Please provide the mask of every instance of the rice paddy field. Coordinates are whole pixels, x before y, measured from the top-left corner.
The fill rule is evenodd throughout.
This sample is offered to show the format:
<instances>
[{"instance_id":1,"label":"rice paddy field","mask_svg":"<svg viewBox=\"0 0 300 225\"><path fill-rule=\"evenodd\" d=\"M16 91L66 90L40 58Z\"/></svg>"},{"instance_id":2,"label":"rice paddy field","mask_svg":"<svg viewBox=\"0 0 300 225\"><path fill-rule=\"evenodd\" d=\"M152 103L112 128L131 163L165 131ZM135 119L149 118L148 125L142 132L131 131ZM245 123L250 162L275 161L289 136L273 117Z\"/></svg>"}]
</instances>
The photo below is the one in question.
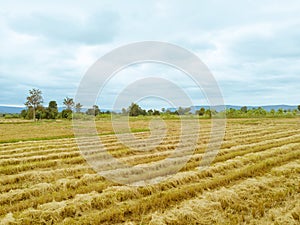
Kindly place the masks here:
<instances>
[{"instance_id":1,"label":"rice paddy field","mask_svg":"<svg viewBox=\"0 0 300 225\"><path fill-rule=\"evenodd\" d=\"M118 184L106 179L95 172L82 156L73 135L72 125L71 121L42 121L31 123L19 120L0 123L0 224L146 224L158 225L173 224L300 224L300 118L286 119L227 119L226 132L220 151L210 166L205 171L197 169L209 141L211 126L211 120L200 120L201 127L199 140L194 153L186 165L174 176L157 184L142 186L127 186ZM160 145L150 151L133 152L117 140L109 120L100 120L96 122L98 132L103 142L113 156L129 165L148 164L157 162L167 157L177 146L180 126L178 120L165 120L169 131ZM145 119L130 120L131 130L137 138L143 139L149 136L149 121ZM87 146L94 144L87 142Z\"/></svg>"}]
</instances>

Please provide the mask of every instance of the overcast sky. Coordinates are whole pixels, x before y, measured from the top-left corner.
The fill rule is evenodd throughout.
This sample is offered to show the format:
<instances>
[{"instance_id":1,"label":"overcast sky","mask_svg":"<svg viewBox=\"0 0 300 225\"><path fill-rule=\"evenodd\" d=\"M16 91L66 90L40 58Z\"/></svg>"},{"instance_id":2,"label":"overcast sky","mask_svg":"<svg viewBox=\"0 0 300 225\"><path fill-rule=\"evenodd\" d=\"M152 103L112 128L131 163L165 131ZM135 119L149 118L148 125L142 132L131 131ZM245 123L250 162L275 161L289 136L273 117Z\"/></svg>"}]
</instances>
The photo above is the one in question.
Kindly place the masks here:
<instances>
[{"instance_id":1,"label":"overcast sky","mask_svg":"<svg viewBox=\"0 0 300 225\"><path fill-rule=\"evenodd\" d=\"M56 100L60 106L65 96L74 97L79 83L90 66L99 58L113 49L128 43L149 40L163 41L175 44L194 52L208 67L217 81L222 92L226 104L247 105L288 104L299 105L300 99L300 0L257 0L181 1L72 1L0 1L0 105L23 105L29 89L38 88L42 90L46 105L51 100ZM204 104L203 97L180 72L168 67L140 65L120 72L117 76L121 79L113 79L99 99L99 106L108 109L115 96L133 81L132 76L137 80L145 76L155 76L173 79L191 98L195 105ZM129 73L131 78L125 78ZM158 108L163 104L157 103Z\"/></svg>"}]
</instances>

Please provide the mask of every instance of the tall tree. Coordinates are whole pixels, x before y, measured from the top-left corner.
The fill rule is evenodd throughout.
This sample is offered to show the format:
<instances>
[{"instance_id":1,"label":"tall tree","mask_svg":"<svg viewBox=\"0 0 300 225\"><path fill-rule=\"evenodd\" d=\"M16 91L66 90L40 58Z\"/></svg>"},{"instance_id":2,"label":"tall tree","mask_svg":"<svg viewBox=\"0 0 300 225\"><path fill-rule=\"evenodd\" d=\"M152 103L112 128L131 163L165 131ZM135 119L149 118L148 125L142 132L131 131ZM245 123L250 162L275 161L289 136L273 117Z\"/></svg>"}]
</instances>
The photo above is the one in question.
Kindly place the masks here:
<instances>
[{"instance_id":1,"label":"tall tree","mask_svg":"<svg viewBox=\"0 0 300 225\"><path fill-rule=\"evenodd\" d=\"M133 103L129 106L128 113L129 111L129 116L147 115L145 114L147 114L146 110L143 110L138 104L134 103Z\"/></svg>"},{"instance_id":2,"label":"tall tree","mask_svg":"<svg viewBox=\"0 0 300 225\"><path fill-rule=\"evenodd\" d=\"M80 113L83 106L84 105L82 105L79 103L78 102L75 106L76 113Z\"/></svg>"},{"instance_id":3,"label":"tall tree","mask_svg":"<svg viewBox=\"0 0 300 225\"><path fill-rule=\"evenodd\" d=\"M32 90L29 90L29 96L27 96L27 102L25 104L28 108L28 109L32 108L33 112L33 118L35 122L36 120L36 110L39 105L44 102L43 101L42 92L38 89L33 88Z\"/></svg>"},{"instance_id":4,"label":"tall tree","mask_svg":"<svg viewBox=\"0 0 300 225\"><path fill-rule=\"evenodd\" d=\"M99 110L99 106L95 105L93 105L93 108L95 115L96 116L101 113L100 108Z\"/></svg>"},{"instance_id":5,"label":"tall tree","mask_svg":"<svg viewBox=\"0 0 300 225\"><path fill-rule=\"evenodd\" d=\"M300 111L300 105L298 105L298 111Z\"/></svg>"},{"instance_id":6,"label":"tall tree","mask_svg":"<svg viewBox=\"0 0 300 225\"><path fill-rule=\"evenodd\" d=\"M58 114L58 110L57 103L56 101L50 101L47 109L47 118L50 119L54 119L56 118Z\"/></svg>"},{"instance_id":7,"label":"tall tree","mask_svg":"<svg viewBox=\"0 0 300 225\"><path fill-rule=\"evenodd\" d=\"M73 98L66 97L63 102L63 103L66 107L66 109L71 110L72 110L72 106L73 108L75 104Z\"/></svg>"}]
</instances>

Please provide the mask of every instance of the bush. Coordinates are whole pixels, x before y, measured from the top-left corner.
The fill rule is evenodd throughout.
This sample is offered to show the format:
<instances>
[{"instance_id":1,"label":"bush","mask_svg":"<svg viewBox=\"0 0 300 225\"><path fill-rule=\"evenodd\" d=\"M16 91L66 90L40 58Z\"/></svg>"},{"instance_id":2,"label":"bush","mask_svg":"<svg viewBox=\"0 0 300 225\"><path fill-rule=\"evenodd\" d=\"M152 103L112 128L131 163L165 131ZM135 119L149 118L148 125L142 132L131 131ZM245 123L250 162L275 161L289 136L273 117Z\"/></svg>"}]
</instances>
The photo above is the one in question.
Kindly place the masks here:
<instances>
[{"instance_id":1,"label":"bush","mask_svg":"<svg viewBox=\"0 0 300 225\"><path fill-rule=\"evenodd\" d=\"M64 119L72 119L72 110L68 109L64 109L61 113L61 117Z\"/></svg>"},{"instance_id":2,"label":"bush","mask_svg":"<svg viewBox=\"0 0 300 225\"><path fill-rule=\"evenodd\" d=\"M19 114L5 114L4 118L7 119L19 118Z\"/></svg>"}]
</instances>

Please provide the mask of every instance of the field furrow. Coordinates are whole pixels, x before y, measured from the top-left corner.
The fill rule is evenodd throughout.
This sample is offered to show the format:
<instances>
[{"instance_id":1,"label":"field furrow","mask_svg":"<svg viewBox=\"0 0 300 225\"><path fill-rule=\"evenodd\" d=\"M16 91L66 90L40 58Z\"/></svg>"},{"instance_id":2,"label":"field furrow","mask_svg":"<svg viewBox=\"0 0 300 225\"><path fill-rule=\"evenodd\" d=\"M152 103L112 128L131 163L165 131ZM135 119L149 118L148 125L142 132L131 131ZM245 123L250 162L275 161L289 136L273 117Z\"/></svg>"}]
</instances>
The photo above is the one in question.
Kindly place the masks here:
<instances>
[{"instance_id":1,"label":"field furrow","mask_svg":"<svg viewBox=\"0 0 300 225\"><path fill-rule=\"evenodd\" d=\"M166 122L168 130L165 137L151 135L146 126L149 122L134 121L135 127L134 138L126 133L118 133L120 139L113 135L107 123L105 123L105 131L100 129L101 125L97 125L100 139L105 148L99 149L98 141L89 137L81 139L82 147L80 151L74 138L55 138L32 141L27 133L28 141L8 141L0 145L0 224L150 224L155 225L172 224L299 224L300 220L299 196L300 190L300 134L299 121L295 119L233 119L228 121L224 140L217 155L208 168L198 166L210 153L206 152L210 137L211 121L207 120L200 121L200 132L194 130L193 119L184 122L191 125L191 131L180 137L180 123L176 120ZM144 185L142 186L126 186L110 181L115 177L120 177L133 185ZM105 176L98 175L85 159L90 159ZM170 171L177 169L182 161L184 165L175 175L169 176ZM190 145L198 132L200 137L195 146ZM180 142L179 138L185 138L186 142L175 152ZM123 163L125 167L113 163L111 157ZM149 150L153 143L161 143ZM3 140L10 140L2 136Z\"/></svg>"}]
</instances>

